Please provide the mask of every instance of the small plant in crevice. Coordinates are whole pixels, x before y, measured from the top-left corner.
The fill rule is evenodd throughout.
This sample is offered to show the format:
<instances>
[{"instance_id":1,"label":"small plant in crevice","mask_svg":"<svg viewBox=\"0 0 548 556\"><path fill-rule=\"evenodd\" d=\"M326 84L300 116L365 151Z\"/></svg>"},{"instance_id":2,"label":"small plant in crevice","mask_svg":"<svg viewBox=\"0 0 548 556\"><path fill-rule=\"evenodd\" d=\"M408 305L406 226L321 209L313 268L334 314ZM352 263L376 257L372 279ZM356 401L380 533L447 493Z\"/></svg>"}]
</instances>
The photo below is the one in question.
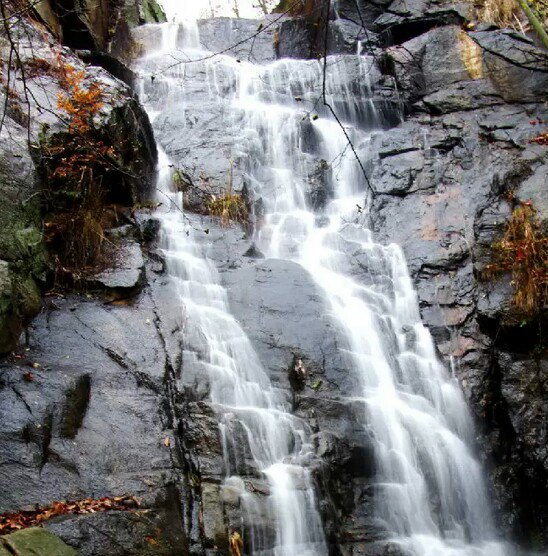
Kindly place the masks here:
<instances>
[{"instance_id":1,"label":"small plant in crevice","mask_svg":"<svg viewBox=\"0 0 548 556\"><path fill-rule=\"evenodd\" d=\"M45 213L45 237L56 262L57 276L77 280L99 264L105 238L103 232L103 220L105 213L105 200L110 173L117 168L118 148L111 139L97 129L94 120L104 105L104 93L100 84L94 81L86 83L85 71L77 71L73 66L61 66L59 81L64 91L58 94L57 108L68 116L66 120L66 132L47 137L45 133L41 134L40 143L45 185L43 189L43 209Z\"/></svg>"},{"instance_id":2,"label":"small plant in crevice","mask_svg":"<svg viewBox=\"0 0 548 556\"><path fill-rule=\"evenodd\" d=\"M230 166L228 184L226 189L217 194L209 194L209 198L206 202L206 208L209 215L220 218L221 227L227 227L232 223L238 223L242 224L248 221L249 214L247 206L242 196L233 191L233 162L231 161Z\"/></svg>"},{"instance_id":3,"label":"small plant in crevice","mask_svg":"<svg viewBox=\"0 0 548 556\"><path fill-rule=\"evenodd\" d=\"M248 217L248 212L246 204L240 195L227 190L226 192L219 195L212 195L207 202L207 208L210 215L220 218L221 226L226 227L232 222L237 223L243 223L247 221Z\"/></svg>"},{"instance_id":4,"label":"small plant in crevice","mask_svg":"<svg viewBox=\"0 0 548 556\"><path fill-rule=\"evenodd\" d=\"M547 295L548 289L548 238L543 230L535 208L530 201L519 204L514 208L503 237L491 245L491 261L485 268L483 272L483 279L493 279L505 273L511 273L512 277L513 295L512 304L519 318L533 318L539 315L545 306L548 299Z\"/></svg>"}]
</instances>

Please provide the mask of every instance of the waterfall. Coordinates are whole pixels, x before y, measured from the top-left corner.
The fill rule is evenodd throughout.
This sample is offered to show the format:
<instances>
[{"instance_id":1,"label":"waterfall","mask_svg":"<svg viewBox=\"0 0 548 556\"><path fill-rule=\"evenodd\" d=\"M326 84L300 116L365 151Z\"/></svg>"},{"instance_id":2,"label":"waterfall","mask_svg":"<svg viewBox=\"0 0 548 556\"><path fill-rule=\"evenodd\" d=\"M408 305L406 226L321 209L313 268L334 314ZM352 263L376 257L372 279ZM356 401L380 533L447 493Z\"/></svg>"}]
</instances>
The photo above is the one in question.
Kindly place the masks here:
<instances>
[{"instance_id":1,"label":"waterfall","mask_svg":"<svg viewBox=\"0 0 548 556\"><path fill-rule=\"evenodd\" d=\"M184 313L183 364L195 366L209 378L211 402L217 411L225 454L225 485L238 492L245 511L246 527L252 537L246 540L253 553L277 556L309 556L327 553L311 479L306 465L313 455L310 433L305 423L289 413L290 399L271 384L248 338L229 310L226 292L221 286L215 267L204 255L194 237L196 232L183 215L182 193L174 191L172 164L159 144L157 197L163 208L158 211L161 227L160 246L165 256L167 271L174 286ZM197 27L191 23L179 24L168 23L160 26L160 35L153 32L149 38L160 43L156 48L148 46L148 52L139 60L138 68L150 71L176 48L182 48L189 55L205 55L198 50ZM267 479L269 492L265 502L246 490L246 485L238 477L239 471L250 464L241 458L242 452L249 452L253 468ZM181 73L176 69L173 75L156 84L141 82L141 98L148 99L147 86L161 89L161 102L180 103L184 111L184 92L178 91ZM260 531L255 531L254 521L261 512L266 512L275 529L275 540L265 539ZM158 114L158 105L144 103L152 120ZM242 435L246 446L246 450L241 450Z\"/></svg>"},{"instance_id":2,"label":"waterfall","mask_svg":"<svg viewBox=\"0 0 548 556\"><path fill-rule=\"evenodd\" d=\"M457 381L437 358L431 335L421 322L417 298L400 247L379 245L367 227L369 199L362 167L367 166L372 133L381 133L387 117L374 93L379 74L374 58L361 55L330 56L326 62L325 99L336 109L345 131L318 100L324 87L323 60L280 60L264 66L225 56L211 56L199 46L197 27L188 25L164 24L159 33L149 26L151 41L137 66L143 73L160 71L153 82L144 82L142 96L153 119L168 104L184 111L193 109L187 102L200 90L204 101L218 107L233 136L233 150L249 182L252 197L261 201L262 213L254 238L259 249L268 257L292 260L308 271L322 291L332 319L347 338L347 354L361 387L354 395L364 406L363 427L372 435L376 461L374 482L375 516L392 543L404 553L419 556L503 556L506 547L496 539L481 467L472 450L473 424ZM164 249L169 274L176 285L185 313L185 355L210 378L210 397L217 410L225 449L226 483L239 490L250 531L263 501L244 490L239 473L244 464L235 445L244 437L255 468L269 481L268 507L276 526L275 542L269 544L258 531L249 543L252 554L300 555L327 554L311 477L307 468L314 451L306 424L290 413L287 397L272 385L244 331L230 313L226 295L212 263L205 258L191 228L181 214L182 202L178 193L172 193L170 162L161 154L159 188L170 201L171 209L160 211ZM310 179L320 158L328 168L319 202L311 202ZM363 162L361 167L348 143L347 135ZM177 64L173 61L199 60L203 61Z\"/></svg>"}]
</instances>

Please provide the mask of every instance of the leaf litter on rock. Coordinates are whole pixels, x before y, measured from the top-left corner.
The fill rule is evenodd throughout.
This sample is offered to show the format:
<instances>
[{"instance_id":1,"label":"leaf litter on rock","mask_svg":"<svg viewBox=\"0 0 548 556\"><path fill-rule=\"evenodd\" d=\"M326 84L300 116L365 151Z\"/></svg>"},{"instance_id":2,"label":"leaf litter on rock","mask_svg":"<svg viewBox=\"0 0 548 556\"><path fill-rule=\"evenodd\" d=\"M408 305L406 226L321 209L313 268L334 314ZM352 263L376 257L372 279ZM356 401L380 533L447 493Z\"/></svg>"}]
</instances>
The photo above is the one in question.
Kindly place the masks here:
<instances>
[{"instance_id":1,"label":"leaf litter on rock","mask_svg":"<svg viewBox=\"0 0 548 556\"><path fill-rule=\"evenodd\" d=\"M17 512L0 514L0 535L4 535L14 531L33 526L41 526L42 523L54 517L71 514L78 515L94 513L112 510L121 510L126 511L138 508L140 504L137 498L133 496L125 495L127 496L109 497L105 497L98 499L87 498L79 501L65 502L57 501L46 507L38 507L26 509Z\"/></svg>"}]
</instances>

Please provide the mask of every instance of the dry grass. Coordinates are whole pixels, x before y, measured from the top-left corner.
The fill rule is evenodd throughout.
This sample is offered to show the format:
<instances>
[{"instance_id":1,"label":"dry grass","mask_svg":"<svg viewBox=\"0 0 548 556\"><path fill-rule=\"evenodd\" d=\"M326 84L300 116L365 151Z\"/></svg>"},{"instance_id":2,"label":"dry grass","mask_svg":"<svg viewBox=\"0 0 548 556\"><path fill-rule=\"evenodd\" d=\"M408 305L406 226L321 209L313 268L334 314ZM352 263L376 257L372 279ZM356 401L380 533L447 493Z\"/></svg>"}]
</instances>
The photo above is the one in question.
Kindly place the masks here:
<instances>
[{"instance_id":1,"label":"dry grass","mask_svg":"<svg viewBox=\"0 0 548 556\"><path fill-rule=\"evenodd\" d=\"M492 244L492 262L485 268L484 275L485 279L494 278L504 273L511 272L514 293L513 300L513 306L520 316L535 317L542 311L547 301L548 281L548 238L543 232L536 210L529 201L516 207L513 212L504 235L502 239Z\"/></svg>"},{"instance_id":2,"label":"dry grass","mask_svg":"<svg viewBox=\"0 0 548 556\"><path fill-rule=\"evenodd\" d=\"M476 4L476 16L479 21L493 24L501 28L510 27L514 27L522 17L522 12L517 0L483 0L478 4Z\"/></svg>"},{"instance_id":3,"label":"dry grass","mask_svg":"<svg viewBox=\"0 0 548 556\"><path fill-rule=\"evenodd\" d=\"M103 106L103 88L97 81L86 82L86 74L60 62L57 66L60 86L64 89L58 95L57 109L63 114L67 128L66 132L49 136L42 134L41 142L44 183L42 194L46 242L56 262L56 274L58 278L71 282L77 281L88 273L92 273L102 264L101 257L104 243L103 222L108 175L116 168L115 163L118 154L116 145L95 127L94 119Z\"/></svg>"},{"instance_id":4,"label":"dry grass","mask_svg":"<svg viewBox=\"0 0 548 556\"><path fill-rule=\"evenodd\" d=\"M207 204L208 213L212 216L219 217L222 227L226 227L231 223L243 223L247 221L248 217L248 211L245 203L241 196L230 191L218 196L212 195Z\"/></svg>"}]
</instances>

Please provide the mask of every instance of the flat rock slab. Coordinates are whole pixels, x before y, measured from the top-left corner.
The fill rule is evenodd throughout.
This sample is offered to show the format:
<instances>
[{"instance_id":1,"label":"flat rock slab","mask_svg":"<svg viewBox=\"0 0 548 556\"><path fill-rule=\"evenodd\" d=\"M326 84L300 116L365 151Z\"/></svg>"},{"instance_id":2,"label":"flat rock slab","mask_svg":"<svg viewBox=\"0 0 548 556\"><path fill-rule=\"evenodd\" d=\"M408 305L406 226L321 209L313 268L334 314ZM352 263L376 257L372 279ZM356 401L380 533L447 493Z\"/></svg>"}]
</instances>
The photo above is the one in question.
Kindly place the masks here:
<instances>
[{"instance_id":1,"label":"flat rock slab","mask_svg":"<svg viewBox=\"0 0 548 556\"><path fill-rule=\"evenodd\" d=\"M145 263L140 245L136 242L132 240L126 240L120 247L117 252L115 266L95 275L88 280L88 283L94 287L112 290L132 290L138 288L141 284L143 280Z\"/></svg>"},{"instance_id":2,"label":"flat rock slab","mask_svg":"<svg viewBox=\"0 0 548 556\"><path fill-rule=\"evenodd\" d=\"M44 529L38 528L30 528L15 532L0 538L0 556L77 556L77 551L67 545L52 533Z\"/></svg>"}]
</instances>

